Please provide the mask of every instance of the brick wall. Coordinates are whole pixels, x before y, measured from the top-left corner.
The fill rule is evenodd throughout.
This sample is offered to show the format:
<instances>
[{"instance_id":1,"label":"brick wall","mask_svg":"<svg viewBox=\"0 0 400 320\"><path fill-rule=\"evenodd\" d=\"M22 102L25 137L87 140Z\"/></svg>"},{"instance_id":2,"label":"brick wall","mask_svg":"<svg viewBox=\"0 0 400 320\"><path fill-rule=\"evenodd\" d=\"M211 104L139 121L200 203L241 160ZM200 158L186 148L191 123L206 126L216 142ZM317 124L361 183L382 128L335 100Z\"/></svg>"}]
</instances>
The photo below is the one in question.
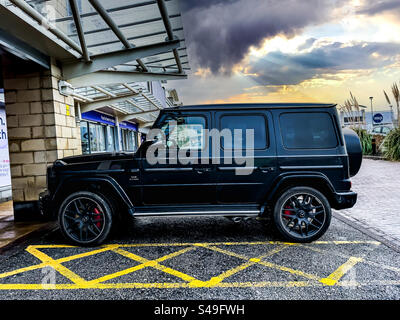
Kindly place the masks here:
<instances>
[{"instance_id":1,"label":"brick wall","mask_svg":"<svg viewBox=\"0 0 400 320\"><path fill-rule=\"evenodd\" d=\"M37 200L39 193L46 188L46 167L57 159L68 156L81 154L80 128L76 125L74 102L73 98L60 95L58 91L58 81L61 76L59 68L53 64L50 71L41 70L27 74L10 71L4 73L5 98L9 140L10 159L13 194L13 200L17 202Z\"/></svg>"}]
</instances>

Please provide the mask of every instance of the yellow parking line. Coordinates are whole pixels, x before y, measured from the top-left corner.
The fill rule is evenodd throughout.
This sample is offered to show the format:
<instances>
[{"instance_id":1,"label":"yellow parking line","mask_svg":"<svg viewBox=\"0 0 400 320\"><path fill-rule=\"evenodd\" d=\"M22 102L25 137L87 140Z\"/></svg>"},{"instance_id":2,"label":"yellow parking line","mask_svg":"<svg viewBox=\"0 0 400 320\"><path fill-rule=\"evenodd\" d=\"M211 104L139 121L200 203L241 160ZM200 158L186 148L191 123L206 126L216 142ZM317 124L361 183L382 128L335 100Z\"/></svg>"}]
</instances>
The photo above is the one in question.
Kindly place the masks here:
<instances>
[{"instance_id":1,"label":"yellow parking line","mask_svg":"<svg viewBox=\"0 0 400 320\"><path fill-rule=\"evenodd\" d=\"M62 258L55 260L56 261L59 263L69 262L70 261L78 259L83 258L94 255L100 253L112 250L113 249L118 247L118 245L107 245L105 247L91 251L86 252L70 256Z\"/></svg>"},{"instance_id":2,"label":"yellow parking line","mask_svg":"<svg viewBox=\"0 0 400 320\"><path fill-rule=\"evenodd\" d=\"M297 243L284 242L280 241L257 241L253 242L221 242L199 243L149 243L127 244L120 244L119 247L148 247L179 246L190 246L194 245L201 246L215 246L224 245L228 246L243 245L281 245L283 244L296 245ZM348 244L373 244L378 245L381 243L377 241L359 241L341 240L339 241L335 240L330 241L315 241L311 243L318 245L325 244L333 244L337 245Z\"/></svg>"},{"instance_id":3,"label":"yellow parking line","mask_svg":"<svg viewBox=\"0 0 400 320\"><path fill-rule=\"evenodd\" d=\"M346 273L352 268L359 262L363 261L363 259L362 258L354 257L350 257L347 261L326 278L323 278L319 280L322 283L326 285L332 286L336 284L344 275Z\"/></svg>"},{"instance_id":4,"label":"yellow parking line","mask_svg":"<svg viewBox=\"0 0 400 320\"><path fill-rule=\"evenodd\" d=\"M144 260L140 261L144 263L148 263L152 264L150 266L159 270L177 277L189 282L196 281L200 281L193 277L176 270L164 266L158 263L165 261L165 260L173 258L189 251L191 251L195 249L194 247L188 247L183 249L169 254L154 260L150 261L146 259L142 258ZM138 256L135 255L131 253L121 249L118 249L118 253L122 254L131 259Z\"/></svg>"},{"instance_id":5,"label":"yellow parking line","mask_svg":"<svg viewBox=\"0 0 400 320\"><path fill-rule=\"evenodd\" d=\"M41 263L39 264L26 267L25 267L7 272L0 274L0 279L3 278L11 276L17 274L21 273L38 269L48 266L48 264L46 263Z\"/></svg>"},{"instance_id":6,"label":"yellow parking line","mask_svg":"<svg viewBox=\"0 0 400 320\"><path fill-rule=\"evenodd\" d=\"M367 244L380 245L381 243L377 241L363 241L365 240L357 241L351 241L343 240L337 241L339 240L335 240L331 241L315 241L310 244L333 244L337 245L346 244Z\"/></svg>"},{"instance_id":7,"label":"yellow parking line","mask_svg":"<svg viewBox=\"0 0 400 320\"><path fill-rule=\"evenodd\" d=\"M250 258L249 261L242 264L236 267L226 271L219 275L210 279L208 282L212 285L215 285L223 281L227 278L261 261L263 258L271 256L281 251L289 246L289 245L286 244L284 245L269 251L267 253L255 258Z\"/></svg>"},{"instance_id":8,"label":"yellow parking line","mask_svg":"<svg viewBox=\"0 0 400 320\"><path fill-rule=\"evenodd\" d=\"M193 247L188 247L181 250L172 253L154 260L149 260L132 253L119 248L112 249L114 250L112 251L142 264L111 274L89 281L90 284L96 284L122 276L139 270L148 267L152 267L159 270L175 276L182 279L186 281L193 281L197 279L185 274L167 267L163 266L158 263L167 260L194 249Z\"/></svg>"},{"instance_id":9,"label":"yellow parking line","mask_svg":"<svg viewBox=\"0 0 400 320\"><path fill-rule=\"evenodd\" d=\"M26 251L38 258L41 263L0 274L0 278L5 278L20 273L42 268L49 265L74 283L70 284L57 284L49 286L41 284L0 284L0 290L20 290L65 289L107 289L130 288L196 288L213 287L217 288L230 287L296 287L329 285L348 286L360 286L368 284L375 285L399 285L400 281L364 281L360 283L353 281L338 281L359 262L363 262L399 272L400 269L367 261L360 257L351 257L338 253L333 253L338 256L344 256L349 259L330 275L322 280L318 276L262 260L264 258L272 255L292 245L299 244L274 241L260 241L256 242L221 242L199 243L158 243L136 244L116 244L106 245L94 250L58 259L54 259L38 249L47 248L80 248L75 246L63 245L37 245L29 246ZM191 250L195 250L198 246L235 257L245 261L244 263L206 281L199 280L191 276L160 264L164 261L175 257ZM110 250L140 263L139 265L93 280L87 281L62 265L62 263L90 256ZM222 282L227 278L255 264L259 264L266 267L290 273L304 277L311 281L284 281L248 282ZM184 280L184 283L103 283L107 281L136 271L147 267L151 267ZM154 260L149 260L122 249L132 247L175 247L184 248ZM217 247L218 246L237 246L240 245L281 245L261 256L252 258ZM355 244L365 244L380 245L378 241L315 241L311 245L330 244L338 245ZM302 246L317 252L330 253L315 246Z\"/></svg>"},{"instance_id":10,"label":"yellow parking line","mask_svg":"<svg viewBox=\"0 0 400 320\"><path fill-rule=\"evenodd\" d=\"M317 280L316 281L320 280L320 277L305 272L282 266L272 263L265 261L256 261L256 263L260 264L267 267L278 270L291 273L297 275L313 280ZM219 252L236 257L240 259L247 260L251 259L247 257L246 256L231 252L223 249L210 246L211 247L207 246L207 248L215 251ZM288 245L296 245L294 244L289 244L288 242Z\"/></svg>"},{"instance_id":11,"label":"yellow parking line","mask_svg":"<svg viewBox=\"0 0 400 320\"><path fill-rule=\"evenodd\" d=\"M307 245L299 245L302 247L310 250L316 252L329 255L332 255L344 258L349 260L350 256L345 254L334 252L330 252L324 249L317 248ZM386 265L372 261L368 260L364 258L363 263L366 264L388 270L398 273L400 273L400 268L395 267Z\"/></svg>"},{"instance_id":12,"label":"yellow parking line","mask_svg":"<svg viewBox=\"0 0 400 320\"><path fill-rule=\"evenodd\" d=\"M115 245L108 245L108 246L100 249L87 252L66 257L54 260L58 263L62 263L89 256L99 253L111 250L113 248L117 246ZM43 262L38 264L26 267L21 268L11 271L3 273L0 274L0 278L2 278L10 276L28 271L30 271L38 269L43 268L50 265L46 262ZM41 245L32 245L27 248L26 250L27 252L29 248L33 249L42 248L49 248L49 246ZM74 246L61 246L57 245L54 247L61 248L70 248Z\"/></svg>"},{"instance_id":13,"label":"yellow parking line","mask_svg":"<svg viewBox=\"0 0 400 320\"><path fill-rule=\"evenodd\" d=\"M35 248L30 246L25 250L27 251L39 259L44 263L45 263L49 266L50 266L64 276L76 284L82 284L86 283L86 280L85 280L67 268L63 266L63 265L42 252Z\"/></svg>"},{"instance_id":14,"label":"yellow parking line","mask_svg":"<svg viewBox=\"0 0 400 320\"><path fill-rule=\"evenodd\" d=\"M188 283L100 283L96 284L83 286L75 284L57 284L48 288L41 284L0 284L0 290L67 290L90 289L149 289L154 288L163 289L186 288L197 288ZM321 283L310 281L266 281L262 282L224 282L218 283L213 286L215 288L249 288L253 287L264 288L282 288L305 287L318 287L324 285ZM377 286L400 286L400 281L396 280L372 280L370 281L359 282L351 281L343 281L336 284L338 286L346 287ZM206 284L204 287L208 287Z\"/></svg>"}]
</instances>

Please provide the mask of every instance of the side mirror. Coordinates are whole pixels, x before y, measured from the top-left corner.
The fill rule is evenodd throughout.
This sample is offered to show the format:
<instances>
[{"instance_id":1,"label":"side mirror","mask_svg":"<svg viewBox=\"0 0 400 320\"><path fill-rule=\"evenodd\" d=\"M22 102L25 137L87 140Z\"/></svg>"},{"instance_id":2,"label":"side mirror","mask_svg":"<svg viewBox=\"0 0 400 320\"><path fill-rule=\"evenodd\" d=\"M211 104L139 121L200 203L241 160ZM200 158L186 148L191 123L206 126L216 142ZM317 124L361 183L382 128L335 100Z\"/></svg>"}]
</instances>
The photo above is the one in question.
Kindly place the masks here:
<instances>
[{"instance_id":1,"label":"side mirror","mask_svg":"<svg viewBox=\"0 0 400 320\"><path fill-rule=\"evenodd\" d=\"M149 147L153 144L156 143L156 140L145 140L140 146L138 150L138 154L140 158L142 158L146 156L146 152Z\"/></svg>"},{"instance_id":2,"label":"side mirror","mask_svg":"<svg viewBox=\"0 0 400 320\"><path fill-rule=\"evenodd\" d=\"M161 140L154 139L156 140L147 140L142 143L139 149L139 154L140 158L144 158L146 157L146 153L149 147L154 144L161 144L164 142Z\"/></svg>"}]
</instances>

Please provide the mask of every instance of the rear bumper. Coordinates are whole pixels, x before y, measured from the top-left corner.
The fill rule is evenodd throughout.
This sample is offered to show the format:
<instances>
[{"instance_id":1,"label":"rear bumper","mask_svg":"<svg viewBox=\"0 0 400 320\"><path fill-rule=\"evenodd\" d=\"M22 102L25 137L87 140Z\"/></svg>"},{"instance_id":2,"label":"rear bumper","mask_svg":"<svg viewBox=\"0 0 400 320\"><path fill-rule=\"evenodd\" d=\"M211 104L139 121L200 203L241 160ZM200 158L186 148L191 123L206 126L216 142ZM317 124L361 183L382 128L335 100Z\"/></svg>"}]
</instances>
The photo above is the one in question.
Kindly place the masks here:
<instances>
[{"instance_id":1,"label":"rear bumper","mask_svg":"<svg viewBox=\"0 0 400 320\"><path fill-rule=\"evenodd\" d=\"M331 204L332 208L339 210L343 209L352 208L355 204L357 201L357 193L356 193L352 191L348 191L350 192L336 193L334 195L333 203Z\"/></svg>"}]
</instances>

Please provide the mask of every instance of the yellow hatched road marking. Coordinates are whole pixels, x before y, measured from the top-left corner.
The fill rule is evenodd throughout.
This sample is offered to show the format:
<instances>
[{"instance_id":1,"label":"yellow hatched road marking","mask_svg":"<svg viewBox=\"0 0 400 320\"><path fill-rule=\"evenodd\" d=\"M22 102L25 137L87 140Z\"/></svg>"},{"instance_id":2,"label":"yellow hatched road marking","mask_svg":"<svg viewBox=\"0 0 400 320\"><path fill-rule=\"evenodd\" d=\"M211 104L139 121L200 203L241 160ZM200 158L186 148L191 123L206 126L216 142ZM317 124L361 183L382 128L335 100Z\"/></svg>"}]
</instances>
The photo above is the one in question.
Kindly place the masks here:
<instances>
[{"instance_id":1,"label":"yellow hatched road marking","mask_svg":"<svg viewBox=\"0 0 400 320\"><path fill-rule=\"evenodd\" d=\"M116 245L109 245L103 248L87 252L66 257L54 260L54 261L58 263L62 263L70 261L77 259L86 257L110 250L116 247ZM38 264L27 267L20 268L12 271L7 272L0 274L0 279L6 277L21 273L38 269L49 266L49 262L43 262ZM49 246L39 245L33 245L27 247L26 251L41 248L49 248ZM59 248L75 248L72 246L62 246L56 245L53 247ZM78 248L80 247L75 247Z\"/></svg>"},{"instance_id":2,"label":"yellow hatched road marking","mask_svg":"<svg viewBox=\"0 0 400 320\"><path fill-rule=\"evenodd\" d=\"M37 249L32 247L27 247L27 251L39 259L44 263L45 263L49 266L50 266L64 276L76 284L82 284L86 283L86 280L85 280L67 268L63 266L63 265Z\"/></svg>"},{"instance_id":3,"label":"yellow hatched road marking","mask_svg":"<svg viewBox=\"0 0 400 320\"><path fill-rule=\"evenodd\" d=\"M298 245L298 243L294 243L277 241L256 241L254 242L221 242L199 243L150 243L128 244L121 244L118 246L122 248L125 247L151 247L174 246L194 246L192 245L201 246L214 246L223 245L227 246L244 245L280 245L284 244L293 245ZM333 244L337 245L348 244L380 244L380 242L374 241L355 241L341 240L339 241L315 241L311 243L314 245Z\"/></svg>"},{"instance_id":4,"label":"yellow hatched road marking","mask_svg":"<svg viewBox=\"0 0 400 320\"><path fill-rule=\"evenodd\" d=\"M39 264L30 266L7 272L0 274L0 279L3 278L11 276L17 274L21 273L38 269L48 266L48 264L46 263L41 263Z\"/></svg>"},{"instance_id":5,"label":"yellow hatched road marking","mask_svg":"<svg viewBox=\"0 0 400 320\"><path fill-rule=\"evenodd\" d=\"M154 260L149 260L132 253L119 248L112 249L114 250L112 251L133 260L141 263L141 264L115 273L104 276L100 278L89 281L90 284L99 283L119 277L139 270L148 267L152 267L159 270L173 275L182 279L186 281L192 281L196 279L173 269L163 266L158 263L172 258L194 249L194 247L189 247L183 249Z\"/></svg>"},{"instance_id":6,"label":"yellow hatched road marking","mask_svg":"<svg viewBox=\"0 0 400 320\"><path fill-rule=\"evenodd\" d=\"M346 273L352 268L359 262L363 261L363 259L361 258L355 257L351 257L343 264L330 275L326 278L323 278L319 280L322 283L331 286L335 285L344 275Z\"/></svg>"},{"instance_id":7,"label":"yellow hatched road marking","mask_svg":"<svg viewBox=\"0 0 400 320\"><path fill-rule=\"evenodd\" d=\"M329 285L348 286L379 285L400 285L400 281L395 280L385 281L376 280L359 282L353 281L338 281L359 262L367 263L398 272L400 269L367 261L359 257L351 257L338 253L332 253L349 259L330 275L322 279L315 275L262 260L264 258L272 255L292 245L299 244L274 241L262 242L225 242L203 243L172 243L120 244L104 245L98 249L58 259L52 258L38 249L47 248L80 248L75 246L61 245L45 245L29 246L26 251L38 258L41 263L0 274L0 278L3 278L28 271L50 266L73 282L72 284L57 284L49 286L41 284L0 284L0 290L18 290L81 289L107 289L130 288L174 288L213 287L218 288L235 287L304 287ZM201 247L246 260L242 264L206 281L202 281L174 269L164 266L160 263L194 249ZM93 280L87 281L62 265L62 263L94 255L105 251L112 251L140 263L139 265ZM258 264L304 277L311 281L275 281L253 282L222 282L227 278L255 264ZM184 280L184 283L102 283L106 281L147 267L151 267ZM132 247L174 247L185 246L187 247L154 260L149 260L122 249ZM221 245L225 246L246 245L281 245L258 257L252 258L217 247ZM312 245L327 244L341 245L348 244L367 244L380 245L378 241L314 241ZM303 247L322 253L330 253L322 249L301 245Z\"/></svg>"},{"instance_id":8,"label":"yellow hatched road marking","mask_svg":"<svg viewBox=\"0 0 400 320\"><path fill-rule=\"evenodd\" d=\"M302 247L319 253L332 255L344 258L349 260L350 256L342 253L332 252L330 252L324 249L317 248L307 245L299 245ZM400 273L400 268L395 267L386 265L372 261L371 261L364 258L363 259L362 263L388 270L398 273ZM378 246L382 243L377 243Z\"/></svg>"},{"instance_id":9,"label":"yellow hatched road marking","mask_svg":"<svg viewBox=\"0 0 400 320\"><path fill-rule=\"evenodd\" d=\"M41 284L0 284L0 290L67 290L90 289L131 289L156 288L163 289L194 288L188 283L100 283L83 286L74 284L56 284L53 286L47 288ZM304 287L319 287L324 285L321 283L310 281L264 281L262 282L223 282L215 284L212 288L249 288L253 287L266 288L281 288ZM362 282L350 281L343 281L336 284L337 286L346 287L379 286L400 286L400 280L367 280Z\"/></svg>"},{"instance_id":10,"label":"yellow hatched road marking","mask_svg":"<svg viewBox=\"0 0 400 320\"><path fill-rule=\"evenodd\" d=\"M266 253L256 258L252 258L248 259L249 261L242 264L236 267L226 271L219 275L210 279L208 282L212 285L216 285L216 284L221 282L227 278L249 267L258 263L264 258L272 255L277 253L281 251L289 246L288 244L285 244ZM212 246L207 248L212 249Z\"/></svg>"},{"instance_id":11,"label":"yellow hatched road marking","mask_svg":"<svg viewBox=\"0 0 400 320\"><path fill-rule=\"evenodd\" d=\"M274 269L291 273L297 275L302 276L309 279L319 281L320 277L298 270L293 269L288 267L282 266L272 263L265 261L257 261L258 264ZM206 247L209 248L209 249L229 255L245 260L249 260L251 258L246 257L246 256L234 253L230 251L215 247L209 246ZM294 244L289 244L288 242L288 245L296 245Z\"/></svg>"}]
</instances>

